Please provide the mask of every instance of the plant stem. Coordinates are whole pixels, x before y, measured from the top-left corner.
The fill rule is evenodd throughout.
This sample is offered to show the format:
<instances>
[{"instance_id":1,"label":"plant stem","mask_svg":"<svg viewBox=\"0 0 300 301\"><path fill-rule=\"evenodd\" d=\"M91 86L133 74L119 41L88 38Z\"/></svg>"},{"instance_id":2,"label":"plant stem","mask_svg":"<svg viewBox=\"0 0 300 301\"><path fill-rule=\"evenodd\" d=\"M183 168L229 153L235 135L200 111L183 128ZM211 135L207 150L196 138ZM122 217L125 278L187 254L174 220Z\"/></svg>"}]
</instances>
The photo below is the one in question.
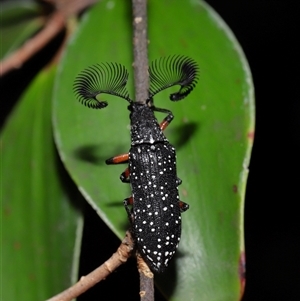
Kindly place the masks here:
<instances>
[{"instance_id":1,"label":"plant stem","mask_svg":"<svg viewBox=\"0 0 300 301\"><path fill-rule=\"evenodd\" d=\"M140 254L137 254L137 259L138 269L140 277L140 297L141 301L153 301L154 299L154 275L151 271L148 266L143 259Z\"/></svg>"},{"instance_id":2,"label":"plant stem","mask_svg":"<svg viewBox=\"0 0 300 301\"><path fill-rule=\"evenodd\" d=\"M148 97L149 91L148 58L147 19L147 0L132 0L133 16L133 43L134 65L134 74L135 96L135 101L139 103L145 104ZM154 284L153 280L154 276L140 254L137 254L137 259L138 269L140 276L140 299L144 301L154 301Z\"/></svg>"},{"instance_id":3,"label":"plant stem","mask_svg":"<svg viewBox=\"0 0 300 301\"><path fill-rule=\"evenodd\" d=\"M114 271L117 267L126 262L131 255L132 251L134 247L134 243L129 231L127 231L126 235L121 244L115 253L105 262L99 267L87 275L86 276L82 276L80 280L72 286L64 291L49 299L46 301L70 301L83 293L105 278Z\"/></svg>"},{"instance_id":4,"label":"plant stem","mask_svg":"<svg viewBox=\"0 0 300 301\"><path fill-rule=\"evenodd\" d=\"M147 48L148 44L147 33L147 0L132 0L133 16L133 39L134 69L134 74L135 96L135 101L141 103L145 103L148 96L149 85L148 66L148 53Z\"/></svg>"}]
</instances>

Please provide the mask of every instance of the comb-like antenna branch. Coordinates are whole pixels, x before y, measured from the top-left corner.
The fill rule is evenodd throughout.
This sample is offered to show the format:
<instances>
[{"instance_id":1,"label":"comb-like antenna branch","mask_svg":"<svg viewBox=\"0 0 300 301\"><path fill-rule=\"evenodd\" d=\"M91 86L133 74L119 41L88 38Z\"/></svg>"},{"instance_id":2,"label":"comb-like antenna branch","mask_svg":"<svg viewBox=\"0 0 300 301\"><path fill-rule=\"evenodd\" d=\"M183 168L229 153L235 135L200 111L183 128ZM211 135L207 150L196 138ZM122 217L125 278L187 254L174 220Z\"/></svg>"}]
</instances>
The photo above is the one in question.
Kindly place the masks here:
<instances>
[{"instance_id":1,"label":"comb-like antenna branch","mask_svg":"<svg viewBox=\"0 0 300 301\"><path fill-rule=\"evenodd\" d=\"M73 86L75 94L80 102L90 108L99 109L103 108L107 106L107 102L97 99L101 93L108 94L120 97L132 103L132 101L126 88L126 84L129 76L128 72L124 66L116 63L104 63L91 66L81 72L76 78Z\"/></svg>"},{"instance_id":2,"label":"comb-like antenna branch","mask_svg":"<svg viewBox=\"0 0 300 301\"><path fill-rule=\"evenodd\" d=\"M196 62L190 58L183 56L169 56L158 59L152 62L149 69L150 87L149 100L156 94L163 90L176 85L180 85L180 88L178 92L170 94L170 99L173 101L178 101L186 97L193 89L197 83L199 70L198 66Z\"/></svg>"}]
</instances>

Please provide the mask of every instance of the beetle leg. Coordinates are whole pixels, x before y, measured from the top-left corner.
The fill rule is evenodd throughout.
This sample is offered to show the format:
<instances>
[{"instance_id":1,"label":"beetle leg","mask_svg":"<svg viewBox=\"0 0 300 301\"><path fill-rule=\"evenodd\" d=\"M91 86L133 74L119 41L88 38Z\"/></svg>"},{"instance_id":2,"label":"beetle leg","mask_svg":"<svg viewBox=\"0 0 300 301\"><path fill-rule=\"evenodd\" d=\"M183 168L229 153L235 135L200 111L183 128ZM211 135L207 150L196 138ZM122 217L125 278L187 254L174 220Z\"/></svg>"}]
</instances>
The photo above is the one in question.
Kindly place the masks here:
<instances>
[{"instance_id":1,"label":"beetle leg","mask_svg":"<svg viewBox=\"0 0 300 301\"><path fill-rule=\"evenodd\" d=\"M122 154L117 156L112 157L106 160L106 164L117 164L128 163L129 154L127 152L126 154ZM125 171L120 175L120 180L124 183L128 183L130 182L129 177L130 172L128 166Z\"/></svg>"},{"instance_id":2,"label":"beetle leg","mask_svg":"<svg viewBox=\"0 0 300 301\"><path fill-rule=\"evenodd\" d=\"M182 184L182 180L181 179L177 177L176 182L177 187L178 186Z\"/></svg>"},{"instance_id":3,"label":"beetle leg","mask_svg":"<svg viewBox=\"0 0 300 301\"><path fill-rule=\"evenodd\" d=\"M132 223L133 219L132 208L129 208L128 204L129 205L133 205L133 197L131 196L128 198L124 199L123 203L127 213L129 219Z\"/></svg>"},{"instance_id":4,"label":"beetle leg","mask_svg":"<svg viewBox=\"0 0 300 301\"><path fill-rule=\"evenodd\" d=\"M166 129L166 128L171 122L174 118L175 117L171 114L173 113L169 113L163 120L160 124L160 127L162 131Z\"/></svg>"},{"instance_id":5,"label":"beetle leg","mask_svg":"<svg viewBox=\"0 0 300 301\"><path fill-rule=\"evenodd\" d=\"M106 164L119 164L126 163L128 162L129 154L127 153L125 154L123 154L112 157L106 160Z\"/></svg>"},{"instance_id":6,"label":"beetle leg","mask_svg":"<svg viewBox=\"0 0 300 301\"><path fill-rule=\"evenodd\" d=\"M189 209L189 205L186 203L182 201L180 201L178 202L181 214L183 212L184 212Z\"/></svg>"},{"instance_id":7,"label":"beetle leg","mask_svg":"<svg viewBox=\"0 0 300 301\"><path fill-rule=\"evenodd\" d=\"M152 110L155 111L160 112L168 114L167 115L160 124L160 127L162 131L166 129L166 128L171 122L174 118L174 116L171 111L170 111L166 109L158 108L154 106L152 106Z\"/></svg>"},{"instance_id":8,"label":"beetle leg","mask_svg":"<svg viewBox=\"0 0 300 301\"><path fill-rule=\"evenodd\" d=\"M127 167L124 172L120 175L120 180L124 183L130 183L129 175L130 175L129 167Z\"/></svg>"}]
</instances>

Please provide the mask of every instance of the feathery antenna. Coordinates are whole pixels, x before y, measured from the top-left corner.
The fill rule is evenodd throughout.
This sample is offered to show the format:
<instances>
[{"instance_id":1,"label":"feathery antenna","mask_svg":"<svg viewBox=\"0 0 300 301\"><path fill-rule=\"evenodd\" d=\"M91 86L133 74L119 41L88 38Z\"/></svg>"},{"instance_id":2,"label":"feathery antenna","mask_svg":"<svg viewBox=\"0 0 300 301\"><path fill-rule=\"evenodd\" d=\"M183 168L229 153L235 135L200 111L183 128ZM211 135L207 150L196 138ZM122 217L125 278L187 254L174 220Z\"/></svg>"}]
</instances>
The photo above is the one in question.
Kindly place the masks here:
<instances>
[{"instance_id":1,"label":"feathery antenna","mask_svg":"<svg viewBox=\"0 0 300 301\"><path fill-rule=\"evenodd\" d=\"M186 97L193 89L197 83L199 70L198 66L196 62L190 58L184 56L178 55L161 58L152 62L149 68L150 88L149 95L149 99L159 92L172 86L179 85L181 86L179 91L175 93L170 94L170 99L173 101L178 101Z\"/></svg>"},{"instance_id":2,"label":"feathery antenna","mask_svg":"<svg viewBox=\"0 0 300 301\"><path fill-rule=\"evenodd\" d=\"M115 63L104 63L91 66L81 72L76 78L73 86L75 94L81 103L91 108L97 109L101 109L107 106L107 102L98 99L100 93L108 94L120 97L126 100L130 103L133 101L129 98L129 94L125 86L126 86L129 74L127 70L123 65Z\"/></svg>"}]
</instances>

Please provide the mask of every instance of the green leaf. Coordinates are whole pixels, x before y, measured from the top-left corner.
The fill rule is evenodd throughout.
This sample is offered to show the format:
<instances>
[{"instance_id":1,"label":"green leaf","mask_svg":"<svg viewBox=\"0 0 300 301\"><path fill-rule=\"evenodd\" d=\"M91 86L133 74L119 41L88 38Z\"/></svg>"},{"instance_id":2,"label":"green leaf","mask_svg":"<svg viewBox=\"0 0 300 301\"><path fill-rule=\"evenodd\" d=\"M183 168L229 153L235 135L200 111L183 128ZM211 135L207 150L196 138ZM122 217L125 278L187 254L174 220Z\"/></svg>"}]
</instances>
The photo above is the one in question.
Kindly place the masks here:
<instances>
[{"instance_id":1,"label":"green leaf","mask_svg":"<svg viewBox=\"0 0 300 301\"><path fill-rule=\"evenodd\" d=\"M81 219L79 213L74 204L75 200L69 198L66 189L63 170L58 158L53 140L51 126L51 100L55 68L42 71L25 93L7 122L1 136L2 151L1 170L1 201L2 205L1 220L1 245L2 300L10 301L17 300L42 300L48 298L69 286L77 277L77 268L79 257L79 244L75 245L75 240L81 241ZM78 226L78 234L76 239L76 230Z\"/></svg>"},{"instance_id":2,"label":"green leaf","mask_svg":"<svg viewBox=\"0 0 300 301\"><path fill-rule=\"evenodd\" d=\"M230 30L218 15L202 1L170 1L152 0L148 4L149 44L149 59L153 60L163 55L181 54L191 57L199 63L201 73L198 85L188 97L180 102L173 103L168 100L169 90L155 96L155 106L169 109L174 113L175 119L166 131L166 135L177 151L178 176L184 181L179 188L181 200L190 204L190 210L183 214L183 233L178 253L166 273L156 278L161 291L172 300L238 300L242 290L243 280L240 276L242 272L244 254L243 221L244 198L254 127L254 101L252 79L244 54ZM71 176L89 203L95 208L99 215L119 237L123 237L127 224L127 217L121 201L130 195L130 187L119 181L119 174L124 170L125 166L106 166L104 160L114 155L127 152L130 147L128 104L124 100L103 95L103 99L108 100L109 106L103 110L93 110L82 106L75 98L72 88L74 79L80 71L93 64L103 62L117 62L126 66L132 75L127 86L133 92L131 8L125 1L103 1L83 17L81 25L68 46L57 77L54 98L54 123L56 142L62 159ZM159 120L163 119L163 114L156 114Z\"/></svg>"},{"instance_id":3,"label":"green leaf","mask_svg":"<svg viewBox=\"0 0 300 301\"><path fill-rule=\"evenodd\" d=\"M39 8L37 4L31 1L23 2L25 1L11 1L9 2L4 2L1 6L0 29L1 42L0 53L0 57L1 59L16 49L39 29L40 29L43 24L42 18L38 18Z\"/></svg>"}]
</instances>

